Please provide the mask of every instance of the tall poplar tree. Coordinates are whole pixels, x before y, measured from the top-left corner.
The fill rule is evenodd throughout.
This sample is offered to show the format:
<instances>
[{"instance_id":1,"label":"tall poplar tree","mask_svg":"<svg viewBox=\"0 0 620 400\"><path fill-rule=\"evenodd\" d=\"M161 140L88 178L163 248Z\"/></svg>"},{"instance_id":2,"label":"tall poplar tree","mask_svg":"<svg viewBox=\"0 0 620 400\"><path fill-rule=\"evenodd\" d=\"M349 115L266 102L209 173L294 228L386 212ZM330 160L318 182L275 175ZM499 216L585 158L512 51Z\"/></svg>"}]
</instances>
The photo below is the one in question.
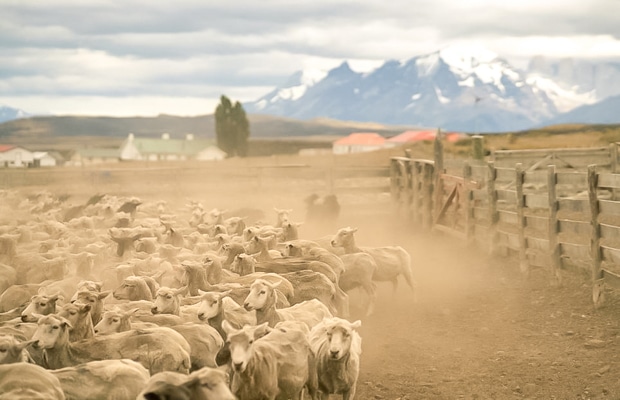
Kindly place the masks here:
<instances>
[{"instance_id":1,"label":"tall poplar tree","mask_svg":"<svg viewBox=\"0 0 620 400\"><path fill-rule=\"evenodd\" d=\"M250 134L250 128L246 113L242 106L238 101L233 105L231 101L226 96L222 95L220 99L220 104L216 107L215 116L215 127L217 143L218 147L227 153L229 157L238 156L242 157L247 156L248 150L248 141Z\"/></svg>"}]
</instances>

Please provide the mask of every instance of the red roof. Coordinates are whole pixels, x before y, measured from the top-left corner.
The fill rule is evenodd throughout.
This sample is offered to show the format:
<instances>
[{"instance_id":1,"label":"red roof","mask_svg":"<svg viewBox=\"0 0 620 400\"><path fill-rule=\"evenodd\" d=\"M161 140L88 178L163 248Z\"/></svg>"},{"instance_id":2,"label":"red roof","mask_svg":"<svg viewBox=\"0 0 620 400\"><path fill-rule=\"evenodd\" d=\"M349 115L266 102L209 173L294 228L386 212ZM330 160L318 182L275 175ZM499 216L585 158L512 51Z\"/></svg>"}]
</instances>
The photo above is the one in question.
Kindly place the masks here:
<instances>
[{"instance_id":1,"label":"red roof","mask_svg":"<svg viewBox=\"0 0 620 400\"><path fill-rule=\"evenodd\" d=\"M334 144L341 145L383 145L386 140L384 137L376 133L353 133L348 136L340 139L334 142Z\"/></svg>"},{"instance_id":2,"label":"red roof","mask_svg":"<svg viewBox=\"0 0 620 400\"><path fill-rule=\"evenodd\" d=\"M406 131L398 135L388 139L388 142L395 143L402 143L418 141L425 140L434 140L436 135L436 130L427 130L423 131ZM460 134L453 132L444 132L443 135L446 140L450 142L454 142L460 139Z\"/></svg>"},{"instance_id":3,"label":"red roof","mask_svg":"<svg viewBox=\"0 0 620 400\"><path fill-rule=\"evenodd\" d=\"M5 152L14 148L16 147L12 145L0 145L0 153Z\"/></svg>"}]
</instances>

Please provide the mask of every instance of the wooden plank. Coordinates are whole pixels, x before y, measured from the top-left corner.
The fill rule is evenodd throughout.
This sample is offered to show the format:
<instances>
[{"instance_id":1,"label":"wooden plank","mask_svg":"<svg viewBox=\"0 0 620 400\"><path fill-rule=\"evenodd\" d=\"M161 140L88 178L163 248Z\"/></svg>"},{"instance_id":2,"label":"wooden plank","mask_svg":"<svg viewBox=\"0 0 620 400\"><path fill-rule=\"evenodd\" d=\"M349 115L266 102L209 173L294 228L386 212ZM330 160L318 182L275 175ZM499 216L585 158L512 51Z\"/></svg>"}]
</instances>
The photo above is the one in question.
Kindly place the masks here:
<instances>
[{"instance_id":1,"label":"wooden plank","mask_svg":"<svg viewBox=\"0 0 620 400\"><path fill-rule=\"evenodd\" d=\"M598 201L599 205L600 214L607 216L620 216L620 202L608 200L600 200Z\"/></svg>"},{"instance_id":2,"label":"wooden plank","mask_svg":"<svg viewBox=\"0 0 620 400\"><path fill-rule=\"evenodd\" d=\"M597 194L597 178L596 165L588 165L588 196L590 207L590 223L591 227L590 242L590 250L592 261L591 273L593 301L595 307L599 307L603 301L603 292L602 290L604 281L601 268L602 266L602 261L604 257L603 250L600 245L600 226L599 215L601 211L600 204Z\"/></svg>"},{"instance_id":3,"label":"wooden plank","mask_svg":"<svg viewBox=\"0 0 620 400\"><path fill-rule=\"evenodd\" d=\"M549 221L548 217L528 215L528 216L523 217L525 218L525 226L539 231L544 231L548 228Z\"/></svg>"},{"instance_id":4,"label":"wooden plank","mask_svg":"<svg viewBox=\"0 0 620 400\"><path fill-rule=\"evenodd\" d=\"M591 261L590 250L590 245L560 242L559 246L561 256L576 260L584 260L589 262Z\"/></svg>"},{"instance_id":5,"label":"wooden plank","mask_svg":"<svg viewBox=\"0 0 620 400\"><path fill-rule=\"evenodd\" d=\"M548 251L549 247L549 240L547 239L531 237L526 237L526 242L528 250L529 249L534 249L542 251Z\"/></svg>"},{"instance_id":6,"label":"wooden plank","mask_svg":"<svg viewBox=\"0 0 620 400\"><path fill-rule=\"evenodd\" d=\"M603 278L606 285L608 285L613 288L617 289L620 288L620 275L607 269L602 269Z\"/></svg>"},{"instance_id":7,"label":"wooden plank","mask_svg":"<svg viewBox=\"0 0 620 400\"><path fill-rule=\"evenodd\" d=\"M497 200L511 204L516 204L516 191L512 190L502 190L498 189L497 191L496 189Z\"/></svg>"},{"instance_id":8,"label":"wooden plank","mask_svg":"<svg viewBox=\"0 0 620 400\"><path fill-rule=\"evenodd\" d=\"M575 213L586 214L590 212L590 205L588 199L581 199L559 198L558 201L558 211L568 212Z\"/></svg>"},{"instance_id":9,"label":"wooden plank","mask_svg":"<svg viewBox=\"0 0 620 400\"><path fill-rule=\"evenodd\" d=\"M587 174L584 172L569 172L557 171L556 184L559 185L573 185L580 188L583 188L584 191L587 187Z\"/></svg>"},{"instance_id":10,"label":"wooden plank","mask_svg":"<svg viewBox=\"0 0 620 400\"><path fill-rule=\"evenodd\" d=\"M602 261L606 261L615 264L620 264L620 249L612 248L614 247L604 246L600 246L602 258Z\"/></svg>"},{"instance_id":11,"label":"wooden plank","mask_svg":"<svg viewBox=\"0 0 620 400\"><path fill-rule=\"evenodd\" d=\"M517 208L516 208L518 232L518 240L519 262L520 270L523 275L527 277L530 271L530 264L527 257L527 243L525 237L525 229L526 223L524 211L525 207L524 185L525 173L522 164L518 162L515 169L515 180L516 190Z\"/></svg>"},{"instance_id":12,"label":"wooden plank","mask_svg":"<svg viewBox=\"0 0 620 400\"><path fill-rule=\"evenodd\" d=\"M525 199L525 207L530 208L541 208L546 209L548 206L548 200L547 196L535 194L526 194L524 195Z\"/></svg>"},{"instance_id":13,"label":"wooden plank","mask_svg":"<svg viewBox=\"0 0 620 400\"><path fill-rule=\"evenodd\" d=\"M542 170L532 170L525 173L524 181L524 185L527 187L529 185L539 186L540 185L546 185L547 181L547 176L546 171Z\"/></svg>"},{"instance_id":14,"label":"wooden plank","mask_svg":"<svg viewBox=\"0 0 620 400\"><path fill-rule=\"evenodd\" d=\"M496 168L497 176L496 182L510 182L514 180L515 173L515 169L513 168Z\"/></svg>"},{"instance_id":15,"label":"wooden plank","mask_svg":"<svg viewBox=\"0 0 620 400\"><path fill-rule=\"evenodd\" d=\"M600 223L601 238L610 239L615 239L620 238L620 226L606 224Z\"/></svg>"},{"instance_id":16,"label":"wooden plank","mask_svg":"<svg viewBox=\"0 0 620 400\"><path fill-rule=\"evenodd\" d=\"M518 223L518 216L517 212L502 210L498 210L498 214L499 220L497 220L501 223L512 225L517 225Z\"/></svg>"},{"instance_id":17,"label":"wooden plank","mask_svg":"<svg viewBox=\"0 0 620 400\"><path fill-rule=\"evenodd\" d=\"M519 238L517 234L509 232L503 231L500 229L498 229L497 233L500 244L513 250L517 251L520 249Z\"/></svg>"},{"instance_id":18,"label":"wooden plank","mask_svg":"<svg viewBox=\"0 0 620 400\"><path fill-rule=\"evenodd\" d=\"M589 221L580 221L565 219L558 219L559 232L561 233L572 234L582 236L589 236L591 232L591 227Z\"/></svg>"}]
</instances>

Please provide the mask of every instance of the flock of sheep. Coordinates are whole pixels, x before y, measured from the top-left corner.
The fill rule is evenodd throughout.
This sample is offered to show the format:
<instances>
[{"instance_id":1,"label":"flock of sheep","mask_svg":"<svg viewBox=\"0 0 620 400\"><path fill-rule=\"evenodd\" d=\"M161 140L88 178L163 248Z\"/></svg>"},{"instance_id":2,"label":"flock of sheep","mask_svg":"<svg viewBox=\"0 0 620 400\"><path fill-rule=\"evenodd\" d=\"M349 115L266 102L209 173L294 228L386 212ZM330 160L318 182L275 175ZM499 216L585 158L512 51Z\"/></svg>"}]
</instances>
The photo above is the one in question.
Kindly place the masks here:
<instances>
[{"instance_id":1,"label":"flock of sheep","mask_svg":"<svg viewBox=\"0 0 620 400\"><path fill-rule=\"evenodd\" d=\"M191 201L175 215L164 201L143 203L140 199L96 194L83 204L70 205L68 199L44 192L26 196L16 191L0 191L0 399L302 399L306 395L313 399L324 399L334 393L351 400L355 394L361 355L360 320L351 321L350 307L369 315L375 308L376 281L396 283L401 275L413 290L415 286L409 254L400 246L364 248L355 244L355 228L343 228L333 234L312 240L299 238L299 224L290 220L292 209L274 209L273 224L260 210L246 209L230 212L214 209L207 211L199 202ZM359 288L363 304L350 305L348 292ZM316 197L308 204L317 207Z\"/></svg>"}]
</instances>

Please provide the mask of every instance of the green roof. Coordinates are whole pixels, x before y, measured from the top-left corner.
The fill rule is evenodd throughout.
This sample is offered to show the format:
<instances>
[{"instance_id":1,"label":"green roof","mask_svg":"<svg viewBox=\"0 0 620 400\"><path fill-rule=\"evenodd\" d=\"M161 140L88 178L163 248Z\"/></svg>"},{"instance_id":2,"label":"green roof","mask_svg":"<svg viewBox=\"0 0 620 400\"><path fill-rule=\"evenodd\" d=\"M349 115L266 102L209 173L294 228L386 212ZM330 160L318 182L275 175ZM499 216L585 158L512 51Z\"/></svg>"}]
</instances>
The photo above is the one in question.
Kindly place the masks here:
<instances>
[{"instance_id":1,"label":"green roof","mask_svg":"<svg viewBox=\"0 0 620 400\"><path fill-rule=\"evenodd\" d=\"M137 150L142 154L180 154L189 156L198 154L199 152L212 145L214 145L214 141L211 140L199 139L188 140L184 139L162 139L140 138L134 138L133 142Z\"/></svg>"}]
</instances>

